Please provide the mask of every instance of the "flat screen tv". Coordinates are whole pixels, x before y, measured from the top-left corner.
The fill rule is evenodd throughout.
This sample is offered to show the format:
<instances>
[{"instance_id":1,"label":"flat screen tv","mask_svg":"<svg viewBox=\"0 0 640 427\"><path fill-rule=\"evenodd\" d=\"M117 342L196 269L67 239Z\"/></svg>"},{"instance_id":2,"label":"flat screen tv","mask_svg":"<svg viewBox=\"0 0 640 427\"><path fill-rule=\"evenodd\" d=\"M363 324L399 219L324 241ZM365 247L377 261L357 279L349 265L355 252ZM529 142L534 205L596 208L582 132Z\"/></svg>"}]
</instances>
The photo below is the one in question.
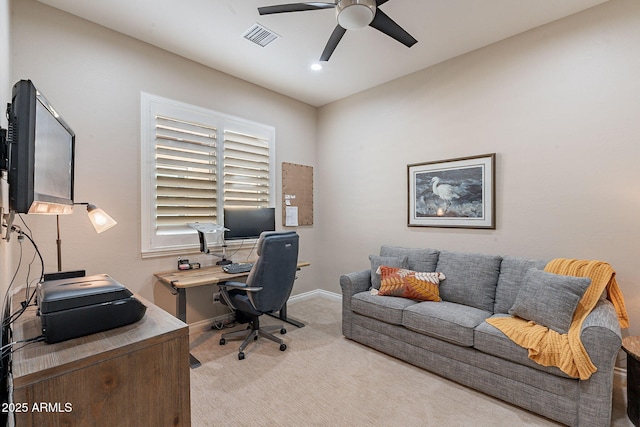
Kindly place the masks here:
<instances>
[{"instance_id":1,"label":"flat screen tv","mask_svg":"<svg viewBox=\"0 0 640 427\"><path fill-rule=\"evenodd\" d=\"M16 213L67 214L72 212L74 191L74 172L75 134L44 96L30 80L21 80L13 86L11 103L8 108L9 131L7 141L9 145L8 160L8 176L10 209Z\"/></svg>"},{"instance_id":2,"label":"flat screen tv","mask_svg":"<svg viewBox=\"0 0 640 427\"><path fill-rule=\"evenodd\" d=\"M275 208L224 208L224 227L228 229L225 233L224 240L254 239L259 237L262 232L267 231L275 231Z\"/></svg>"}]
</instances>

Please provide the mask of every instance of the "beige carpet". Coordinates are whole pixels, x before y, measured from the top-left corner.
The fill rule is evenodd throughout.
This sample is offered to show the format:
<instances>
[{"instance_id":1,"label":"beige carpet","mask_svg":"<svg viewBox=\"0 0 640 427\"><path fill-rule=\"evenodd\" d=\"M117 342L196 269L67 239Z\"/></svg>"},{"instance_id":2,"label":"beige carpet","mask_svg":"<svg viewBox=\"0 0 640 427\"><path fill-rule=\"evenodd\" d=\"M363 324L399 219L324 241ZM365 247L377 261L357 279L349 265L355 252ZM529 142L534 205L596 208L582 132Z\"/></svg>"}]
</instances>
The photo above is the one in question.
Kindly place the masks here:
<instances>
[{"instance_id":1,"label":"beige carpet","mask_svg":"<svg viewBox=\"0 0 640 427\"><path fill-rule=\"evenodd\" d=\"M224 346L219 345L220 330L191 335L191 351L202 362L202 366L191 370L191 405L193 426L500 426L556 426L556 423L452 382L344 338L341 333L341 302L321 295L289 304L289 315L304 322L306 326L300 329L287 324L288 333L283 336L288 348L282 353L276 343L261 338L246 349L246 359L241 361L237 357L238 341L230 341ZM625 385L617 381L614 393L614 410L612 420L613 426L632 426L625 413L626 403ZM264 323L277 323L275 319L269 318Z\"/></svg>"}]
</instances>

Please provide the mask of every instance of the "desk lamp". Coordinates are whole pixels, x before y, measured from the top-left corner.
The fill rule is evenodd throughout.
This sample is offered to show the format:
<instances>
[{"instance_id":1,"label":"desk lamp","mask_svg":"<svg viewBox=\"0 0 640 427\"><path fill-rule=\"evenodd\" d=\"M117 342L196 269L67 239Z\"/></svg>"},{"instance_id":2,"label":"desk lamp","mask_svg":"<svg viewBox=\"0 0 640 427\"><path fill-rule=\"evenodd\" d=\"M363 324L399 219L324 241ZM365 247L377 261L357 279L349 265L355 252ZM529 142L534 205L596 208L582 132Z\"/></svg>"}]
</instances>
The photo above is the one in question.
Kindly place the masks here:
<instances>
[{"instance_id":1,"label":"desk lamp","mask_svg":"<svg viewBox=\"0 0 640 427\"><path fill-rule=\"evenodd\" d=\"M73 205L83 205L87 206L87 211L89 218L97 233L101 233L111 228L117 224L117 222L101 209L90 203L84 202L80 202ZM59 215L56 215L57 235L56 246L57 244L57 254L58 272L62 271L61 244Z\"/></svg>"},{"instance_id":2,"label":"desk lamp","mask_svg":"<svg viewBox=\"0 0 640 427\"><path fill-rule=\"evenodd\" d=\"M226 249L227 245L224 241L224 231L230 231L226 228L213 222L207 223L194 222L186 224L190 227L193 228L198 232L200 244L200 251L203 253L213 255L221 258L222 259L215 264L217 265L227 265L232 263L232 261L226 258ZM216 243L222 242L223 251L222 255L211 253L208 247L205 234L213 234Z\"/></svg>"}]
</instances>

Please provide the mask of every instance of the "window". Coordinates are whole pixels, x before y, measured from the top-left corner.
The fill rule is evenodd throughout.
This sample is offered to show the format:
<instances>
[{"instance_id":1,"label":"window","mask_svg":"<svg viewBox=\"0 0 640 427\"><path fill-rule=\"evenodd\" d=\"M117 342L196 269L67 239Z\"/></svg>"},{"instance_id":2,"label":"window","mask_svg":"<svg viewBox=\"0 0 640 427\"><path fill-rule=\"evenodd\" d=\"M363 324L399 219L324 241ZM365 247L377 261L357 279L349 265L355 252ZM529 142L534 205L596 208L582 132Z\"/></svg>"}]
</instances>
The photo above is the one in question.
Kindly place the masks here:
<instances>
[{"instance_id":1,"label":"window","mask_svg":"<svg viewBox=\"0 0 640 427\"><path fill-rule=\"evenodd\" d=\"M187 104L143 93L141 114L142 254L167 253L197 246L198 242L196 232L186 225L191 222L210 222L223 223L223 208L232 206L263 207L273 206L274 196L272 186L275 176L273 164L274 160L274 128Z\"/></svg>"}]
</instances>

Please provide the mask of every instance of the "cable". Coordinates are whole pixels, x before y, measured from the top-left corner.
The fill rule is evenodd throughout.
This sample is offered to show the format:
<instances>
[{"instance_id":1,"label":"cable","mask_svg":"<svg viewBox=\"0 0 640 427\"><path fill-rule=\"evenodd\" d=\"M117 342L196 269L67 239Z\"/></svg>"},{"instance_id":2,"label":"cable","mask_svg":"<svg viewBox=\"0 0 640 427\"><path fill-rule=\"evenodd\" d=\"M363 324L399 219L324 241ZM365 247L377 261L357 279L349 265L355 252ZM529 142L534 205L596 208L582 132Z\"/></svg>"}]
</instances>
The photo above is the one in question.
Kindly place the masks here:
<instances>
[{"instance_id":1,"label":"cable","mask_svg":"<svg viewBox=\"0 0 640 427\"><path fill-rule=\"evenodd\" d=\"M19 350L25 347L30 344L38 342L44 341L45 337L44 334L36 337L17 341L12 342L0 347L0 358L4 358L9 354ZM17 344L25 344L15 349L14 350L13 346Z\"/></svg>"},{"instance_id":2,"label":"cable","mask_svg":"<svg viewBox=\"0 0 640 427\"><path fill-rule=\"evenodd\" d=\"M8 307L9 303L9 296L13 285L20 269L22 261L23 252L22 241L24 240L19 238L20 247L18 263L17 267L4 295L2 308L0 332L0 344L4 343L4 334L5 330L11 322L10 323L11 316L6 317L6 311L8 311L12 308ZM0 360L0 367L4 368L4 359L3 356Z\"/></svg>"},{"instance_id":3,"label":"cable","mask_svg":"<svg viewBox=\"0 0 640 427\"><path fill-rule=\"evenodd\" d=\"M25 301L21 302L21 307L9 316L7 318L2 325L4 327L9 325L19 318L24 312L28 307L37 305L34 303L32 303L33 298L37 291L37 288L34 288L30 295L27 295ZM35 278L32 282L36 280Z\"/></svg>"},{"instance_id":4,"label":"cable","mask_svg":"<svg viewBox=\"0 0 640 427\"><path fill-rule=\"evenodd\" d=\"M252 253L256 249L259 239L255 239L253 245L246 258L246 261L249 261ZM234 256L241 250L242 250L244 246L245 240L241 240L241 243L239 247L230 255L229 254L229 259L230 259Z\"/></svg>"},{"instance_id":5,"label":"cable","mask_svg":"<svg viewBox=\"0 0 640 427\"><path fill-rule=\"evenodd\" d=\"M241 245L230 255L228 256L229 258L230 259L238 253L242 248L244 244L244 241L241 241Z\"/></svg>"},{"instance_id":6,"label":"cable","mask_svg":"<svg viewBox=\"0 0 640 427\"><path fill-rule=\"evenodd\" d=\"M34 253L31 262L28 264L28 268L26 278L27 285L25 288L25 300L29 298L29 290L31 282L29 279L31 271L31 268L36 258L37 252L34 251ZM25 221L22 215L19 215L19 218L25 227L28 231L29 236L32 236L32 231L28 225Z\"/></svg>"},{"instance_id":7,"label":"cable","mask_svg":"<svg viewBox=\"0 0 640 427\"><path fill-rule=\"evenodd\" d=\"M3 300L3 310L7 306L8 302L8 298L10 294L11 289L14 283L20 269L22 263L23 251L22 243L22 239L18 239L20 246L19 257L17 266L8 287ZM1 314L3 315L2 322L2 326L5 326L4 312ZM1 338L1 331L0 336Z\"/></svg>"},{"instance_id":8,"label":"cable","mask_svg":"<svg viewBox=\"0 0 640 427\"><path fill-rule=\"evenodd\" d=\"M18 241L20 245L19 258L15 271L8 286L3 299L3 305L0 311L0 345L10 338L6 338L4 334L9 331L9 326L21 316L31 304L36 292L36 287L30 292L31 285L33 281L42 281L44 277L44 260L37 245L31 236L31 230L24 220L21 215L18 216L29 233L25 233L18 225L1 224L8 229L7 234L14 230L18 235ZM27 270L25 296L25 300L17 311L7 316L7 313L12 309L9 305L9 297L17 277L22 265L24 250L22 243L25 237L31 242L35 252ZM5 360L11 352L16 351L33 342L42 341L45 336L41 336L33 339L10 343L0 347L0 369L5 372ZM41 270L39 278L30 280L31 270L33 264L37 256L40 260L40 264ZM24 343L24 345L18 348L13 348L13 346L20 343Z\"/></svg>"},{"instance_id":9,"label":"cable","mask_svg":"<svg viewBox=\"0 0 640 427\"><path fill-rule=\"evenodd\" d=\"M30 235L20 231L21 234L29 239L37 254L40 261L41 267L40 281L44 281L44 275L45 267L43 258L41 254L37 245ZM15 226L12 228L16 228Z\"/></svg>"},{"instance_id":10,"label":"cable","mask_svg":"<svg viewBox=\"0 0 640 427\"><path fill-rule=\"evenodd\" d=\"M225 328L232 328L236 326L236 322L235 320L231 321L227 320L223 320L219 322L214 322L211 327L211 329L214 329L221 330Z\"/></svg>"},{"instance_id":11,"label":"cable","mask_svg":"<svg viewBox=\"0 0 640 427\"><path fill-rule=\"evenodd\" d=\"M260 239L256 239L253 246L249 252L249 254L247 256L247 260L249 260L251 256L251 255L256 248L259 240Z\"/></svg>"},{"instance_id":12,"label":"cable","mask_svg":"<svg viewBox=\"0 0 640 427\"><path fill-rule=\"evenodd\" d=\"M45 268L44 265L44 261L37 245L30 235L21 230L20 227L14 225L10 228L19 234L18 240L21 243L21 237L26 237L31 243L40 261L41 268L41 272L38 280L39 282L43 281ZM8 326L20 317L31 303L36 293L36 288L29 294L25 295L26 300L18 311L14 313L7 319L3 319L2 326L3 328ZM15 273L5 295L3 305L4 303L6 308L6 302L11 288L14 282L21 265L23 252L21 244L20 249L20 259ZM30 287L29 281L27 281L27 288Z\"/></svg>"}]
</instances>

